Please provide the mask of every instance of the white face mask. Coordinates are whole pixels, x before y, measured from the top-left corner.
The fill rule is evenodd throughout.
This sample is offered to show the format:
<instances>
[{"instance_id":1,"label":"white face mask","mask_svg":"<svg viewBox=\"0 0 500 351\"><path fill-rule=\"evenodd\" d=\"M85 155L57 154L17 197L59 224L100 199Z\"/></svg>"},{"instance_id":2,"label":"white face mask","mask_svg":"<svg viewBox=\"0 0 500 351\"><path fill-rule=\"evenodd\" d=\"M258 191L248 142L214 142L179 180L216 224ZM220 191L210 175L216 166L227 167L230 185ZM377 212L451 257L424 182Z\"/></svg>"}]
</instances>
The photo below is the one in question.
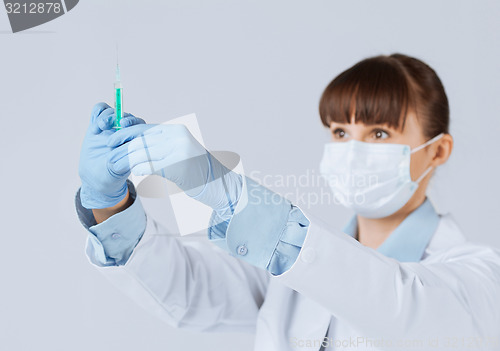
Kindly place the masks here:
<instances>
[{"instance_id":1,"label":"white face mask","mask_svg":"<svg viewBox=\"0 0 500 351\"><path fill-rule=\"evenodd\" d=\"M411 154L418 151L440 139L444 134L442 133L412 150L408 144L371 143L352 140L345 142L333 142L325 144L323 157L320 164L320 173L326 179L334 194L336 200L345 207L353 209L355 213L367 218L381 218L386 217L396 212L404 206L412 196L418 187L419 182L432 170L432 166L428 167L416 181L412 181L410 174L410 160Z\"/></svg>"}]
</instances>

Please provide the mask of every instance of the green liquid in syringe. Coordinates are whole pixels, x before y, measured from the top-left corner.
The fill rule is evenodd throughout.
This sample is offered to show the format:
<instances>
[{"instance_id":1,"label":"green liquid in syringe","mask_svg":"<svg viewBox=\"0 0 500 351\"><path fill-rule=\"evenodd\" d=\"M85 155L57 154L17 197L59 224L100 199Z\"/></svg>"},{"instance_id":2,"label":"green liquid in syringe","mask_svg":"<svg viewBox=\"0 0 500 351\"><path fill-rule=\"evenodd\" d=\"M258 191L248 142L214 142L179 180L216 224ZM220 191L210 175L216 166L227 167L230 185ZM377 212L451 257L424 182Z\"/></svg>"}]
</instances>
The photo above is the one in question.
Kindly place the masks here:
<instances>
[{"instance_id":1,"label":"green liquid in syringe","mask_svg":"<svg viewBox=\"0 0 500 351\"><path fill-rule=\"evenodd\" d=\"M115 108L116 118L114 127L115 129L119 129L121 128L121 124L120 123L123 116L122 107L122 89L121 87L119 88L115 88Z\"/></svg>"}]
</instances>

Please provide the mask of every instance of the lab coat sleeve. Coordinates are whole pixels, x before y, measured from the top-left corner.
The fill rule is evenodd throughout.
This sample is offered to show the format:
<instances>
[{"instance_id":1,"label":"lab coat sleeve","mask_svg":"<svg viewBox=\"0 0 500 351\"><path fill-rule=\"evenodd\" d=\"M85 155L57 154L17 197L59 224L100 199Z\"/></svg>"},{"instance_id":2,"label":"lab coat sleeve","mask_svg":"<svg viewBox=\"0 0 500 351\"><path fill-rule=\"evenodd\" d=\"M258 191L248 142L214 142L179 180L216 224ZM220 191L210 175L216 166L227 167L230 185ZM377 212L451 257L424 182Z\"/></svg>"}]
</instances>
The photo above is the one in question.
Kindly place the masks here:
<instances>
[{"instance_id":1,"label":"lab coat sleeve","mask_svg":"<svg viewBox=\"0 0 500 351\"><path fill-rule=\"evenodd\" d=\"M98 235L112 242L111 246L99 240L95 230L96 225L88 225L89 235L86 246L86 254L92 265L135 302L172 326L196 331L213 332L254 332L259 308L263 302L269 281L269 273L240 261L215 246L210 244L208 240L187 242L167 232L153 220L145 214L139 198L135 198L134 202L128 209L109 218L109 225L100 227L109 231L99 230ZM114 246L112 234L119 234L129 239L128 245ZM79 212L81 223L94 224L95 220ZM129 189L135 194L133 187L129 182ZM125 252L120 252L120 248L124 248Z\"/></svg>"},{"instance_id":2,"label":"lab coat sleeve","mask_svg":"<svg viewBox=\"0 0 500 351\"><path fill-rule=\"evenodd\" d=\"M289 270L273 278L320 304L339 320L349 325L363 337L386 340L381 349L393 350L398 340L420 340L430 349L444 349L455 349L498 350L500 337L500 250L482 246L458 245L440 255L436 254L419 262L399 262L363 245L347 234L329 228L308 214L311 222L298 259ZM388 346L391 341L393 346Z\"/></svg>"},{"instance_id":3,"label":"lab coat sleeve","mask_svg":"<svg viewBox=\"0 0 500 351\"><path fill-rule=\"evenodd\" d=\"M130 196L133 201L132 205L120 213L109 218L104 222L97 224L91 210L84 208L81 203L80 194L80 190L76 193L75 202L76 210L81 223L89 231L88 242L89 252L93 257L95 263L104 266L122 265L126 263L132 252L142 236L146 227L146 216L142 207L140 201L135 201L136 197L135 189L131 182L127 181Z\"/></svg>"},{"instance_id":4,"label":"lab coat sleeve","mask_svg":"<svg viewBox=\"0 0 500 351\"><path fill-rule=\"evenodd\" d=\"M272 192L248 177L243 177L243 182L241 195L236 205L234 213L228 221L221 218L214 210L210 221L211 225L208 231L208 236L211 242L224 250L246 262L275 274L280 274L289 269L296 260L306 235L309 222L301 210L282 197ZM266 227L266 231L259 230Z\"/></svg>"}]
</instances>

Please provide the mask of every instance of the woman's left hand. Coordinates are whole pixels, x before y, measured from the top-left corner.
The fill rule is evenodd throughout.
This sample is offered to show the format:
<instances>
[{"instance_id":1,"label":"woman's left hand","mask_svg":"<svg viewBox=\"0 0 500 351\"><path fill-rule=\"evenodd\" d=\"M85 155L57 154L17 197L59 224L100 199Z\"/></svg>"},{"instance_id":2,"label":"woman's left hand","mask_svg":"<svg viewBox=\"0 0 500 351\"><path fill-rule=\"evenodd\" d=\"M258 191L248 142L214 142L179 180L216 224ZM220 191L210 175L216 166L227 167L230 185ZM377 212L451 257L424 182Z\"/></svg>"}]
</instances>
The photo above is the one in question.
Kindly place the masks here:
<instances>
[{"instance_id":1,"label":"woman's left hand","mask_svg":"<svg viewBox=\"0 0 500 351\"><path fill-rule=\"evenodd\" d=\"M120 172L124 169L131 168L133 175L159 175L173 182L189 196L196 199L218 211L226 210L235 205L241 191L241 176L231 171L224 166L199 143L184 125L180 124L161 125L143 124L126 128L118 131L111 136L108 141L108 146L115 149L109 153L108 167L116 172Z\"/></svg>"}]
</instances>

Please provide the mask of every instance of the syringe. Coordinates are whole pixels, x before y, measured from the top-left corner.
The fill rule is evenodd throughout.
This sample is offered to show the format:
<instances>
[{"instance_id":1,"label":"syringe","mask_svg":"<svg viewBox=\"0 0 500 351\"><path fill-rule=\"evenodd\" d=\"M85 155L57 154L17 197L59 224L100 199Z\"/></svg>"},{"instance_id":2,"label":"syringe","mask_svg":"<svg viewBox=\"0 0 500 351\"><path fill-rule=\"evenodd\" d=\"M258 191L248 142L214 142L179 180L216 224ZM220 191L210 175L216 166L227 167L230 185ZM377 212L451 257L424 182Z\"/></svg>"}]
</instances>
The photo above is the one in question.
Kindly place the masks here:
<instances>
[{"instance_id":1,"label":"syringe","mask_svg":"<svg viewBox=\"0 0 500 351\"><path fill-rule=\"evenodd\" d=\"M116 73L116 77L114 85L115 93L115 107L116 119L113 128L117 129L117 130L121 129L121 125L120 124L121 120L123 117L123 109L122 111L123 104L122 87L121 82L119 65L117 59Z\"/></svg>"}]
</instances>

